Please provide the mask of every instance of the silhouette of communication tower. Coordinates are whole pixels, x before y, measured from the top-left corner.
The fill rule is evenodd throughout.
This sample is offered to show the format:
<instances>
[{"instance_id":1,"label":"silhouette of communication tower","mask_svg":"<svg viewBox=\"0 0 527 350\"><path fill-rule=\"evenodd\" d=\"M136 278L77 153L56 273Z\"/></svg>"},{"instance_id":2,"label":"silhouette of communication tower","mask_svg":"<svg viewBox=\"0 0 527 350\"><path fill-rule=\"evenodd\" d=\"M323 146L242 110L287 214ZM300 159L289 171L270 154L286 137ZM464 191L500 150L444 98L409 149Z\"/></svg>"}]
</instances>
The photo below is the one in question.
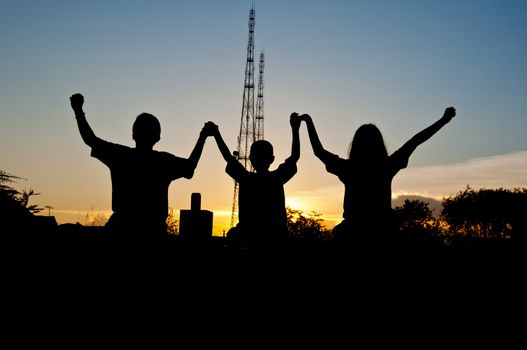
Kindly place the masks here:
<instances>
[{"instance_id":1,"label":"silhouette of communication tower","mask_svg":"<svg viewBox=\"0 0 527 350\"><path fill-rule=\"evenodd\" d=\"M250 10L249 17L249 34L247 48L247 52L242 107L239 135L237 141L237 148L234 155L241 164L248 170L253 171L252 167L249 161L249 149L252 143L257 140L263 139L264 128L263 125L264 120L263 107L263 82L264 56L263 51L260 55L258 89L256 107L255 109L255 88L254 73L255 69L254 60L254 40L255 14L254 3ZM231 227L235 226L238 220L238 203L239 183L235 181L234 188L231 223Z\"/></svg>"}]
</instances>

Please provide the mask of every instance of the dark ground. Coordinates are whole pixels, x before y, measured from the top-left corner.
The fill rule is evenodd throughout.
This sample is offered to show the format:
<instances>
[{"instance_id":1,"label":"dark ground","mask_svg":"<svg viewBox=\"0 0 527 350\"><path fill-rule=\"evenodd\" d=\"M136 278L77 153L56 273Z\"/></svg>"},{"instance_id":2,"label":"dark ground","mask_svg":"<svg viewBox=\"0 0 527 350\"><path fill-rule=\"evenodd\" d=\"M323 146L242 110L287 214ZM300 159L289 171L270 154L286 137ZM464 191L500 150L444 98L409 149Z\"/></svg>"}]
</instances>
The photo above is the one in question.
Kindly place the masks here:
<instances>
[{"instance_id":1,"label":"dark ground","mask_svg":"<svg viewBox=\"0 0 527 350\"><path fill-rule=\"evenodd\" d=\"M511 332L525 316L525 272L519 250L512 245L469 247L408 247L388 248L343 247L326 242L292 242L280 249L247 250L231 247L221 238L204 241L194 241L175 238L161 242L125 242L108 239L94 231L67 235L61 233L43 237L26 236L22 239L6 240L2 246L3 323L12 331L29 330L37 333L44 329L47 336L66 333L88 338L124 331L127 336L149 331L166 335L175 330L188 329L205 332L210 329L224 328L230 335L254 331L267 335L299 329L304 338L341 327L358 335L372 331L376 334L393 331L403 335L457 331L467 327L494 332L503 327Z\"/></svg>"}]
</instances>

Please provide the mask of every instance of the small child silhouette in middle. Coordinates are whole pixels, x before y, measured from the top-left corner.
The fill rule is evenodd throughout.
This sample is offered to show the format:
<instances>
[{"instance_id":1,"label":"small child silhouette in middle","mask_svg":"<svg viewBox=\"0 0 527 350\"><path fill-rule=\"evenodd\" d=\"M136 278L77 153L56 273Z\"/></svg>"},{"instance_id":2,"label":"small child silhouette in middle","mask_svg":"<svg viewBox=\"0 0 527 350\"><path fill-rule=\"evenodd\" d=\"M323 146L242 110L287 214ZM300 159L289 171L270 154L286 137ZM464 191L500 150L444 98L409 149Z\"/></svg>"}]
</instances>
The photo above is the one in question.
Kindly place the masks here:
<instances>
[{"instance_id":1,"label":"small child silhouette in middle","mask_svg":"<svg viewBox=\"0 0 527 350\"><path fill-rule=\"evenodd\" d=\"M238 202L239 214L239 224L228 232L228 237L231 241L243 247L270 247L282 244L287 240L287 218L285 206L285 197L283 185L291 179L297 171L296 164L300 156L300 150L299 131L301 119L297 113L292 113L290 117L290 123L292 130L292 147L291 154L276 170L268 171L274 160L273 147L268 141L262 140L255 141L251 146L249 158L252 166L255 171L254 173L247 170L228 149L216 125L213 134L222 155L227 162L226 171L239 185L239 198Z\"/></svg>"}]
</instances>

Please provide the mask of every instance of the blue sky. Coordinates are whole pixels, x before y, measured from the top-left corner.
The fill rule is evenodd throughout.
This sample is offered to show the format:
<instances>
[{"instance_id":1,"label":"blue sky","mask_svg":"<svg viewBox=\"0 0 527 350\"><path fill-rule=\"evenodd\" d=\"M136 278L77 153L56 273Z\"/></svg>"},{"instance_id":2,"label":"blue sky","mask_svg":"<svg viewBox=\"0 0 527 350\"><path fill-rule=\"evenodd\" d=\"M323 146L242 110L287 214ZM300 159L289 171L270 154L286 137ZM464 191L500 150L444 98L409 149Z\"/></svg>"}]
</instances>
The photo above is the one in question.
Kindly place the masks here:
<instances>
[{"instance_id":1,"label":"blue sky","mask_svg":"<svg viewBox=\"0 0 527 350\"><path fill-rule=\"evenodd\" d=\"M92 158L80 138L67 99L74 91L85 94L87 117L97 135L110 141L131 145L131 125L136 115L145 111L160 117L163 138L156 148L184 156L189 155L203 123L210 119L218 124L228 145L234 150L240 117L250 1L0 1L0 153L1 169L28 179L19 186L32 187L43 194L36 201L64 211L109 210L111 188L107 169ZM372 121L382 130L389 151L393 151L414 134L440 117L445 107L456 106L459 116L413 154L408 172L425 167L447 167L477 159L505 157L527 150L527 101L525 97L527 78L527 46L526 1L404 1L256 1L256 49L265 49L265 136L275 147L277 162L286 158L290 149L289 113L311 113L325 147L344 157L356 127ZM302 154L298 174L286 187L286 193L309 209L323 209L329 215L339 215L344 190L335 177L327 174L319 161L313 156L304 130L302 134ZM224 173L224 164L214 144L208 143L193 181L176 181L171 187L171 207L188 208L191 192L202 192L204 207L227 212L232 202L232 182ZM311 202L300 194L333 188L330 203ZM394 192L409 193L417 191L401 172L394 183ZM526 175L506 184L512 186L527 185Z\"/></svg>"}]
</instances>

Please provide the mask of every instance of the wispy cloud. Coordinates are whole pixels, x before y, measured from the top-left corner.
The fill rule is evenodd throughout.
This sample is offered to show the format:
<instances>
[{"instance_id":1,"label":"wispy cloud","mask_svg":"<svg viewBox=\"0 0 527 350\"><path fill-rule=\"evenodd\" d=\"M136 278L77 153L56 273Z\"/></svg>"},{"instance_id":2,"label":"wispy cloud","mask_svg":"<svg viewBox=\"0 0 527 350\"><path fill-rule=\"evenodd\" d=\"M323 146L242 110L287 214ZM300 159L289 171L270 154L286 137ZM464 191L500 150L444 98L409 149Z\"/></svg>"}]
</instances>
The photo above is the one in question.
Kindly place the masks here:
<instances>
[{"instance_id":1,"label":"wispy cloud","mask_svg":"<svg viewBox=\"0 0 527 350\"><path fill-rule=\"evenodd\" d=\"M457 193L468 185L475 189L484 188L511 188L527 186L527 150L513 153L472 159L467 161L453 164L422 167L408 168L402 171L395 177L392 188L394 197L404 195L419 195L439 199Z\"/></svg>"}]
</instances>

